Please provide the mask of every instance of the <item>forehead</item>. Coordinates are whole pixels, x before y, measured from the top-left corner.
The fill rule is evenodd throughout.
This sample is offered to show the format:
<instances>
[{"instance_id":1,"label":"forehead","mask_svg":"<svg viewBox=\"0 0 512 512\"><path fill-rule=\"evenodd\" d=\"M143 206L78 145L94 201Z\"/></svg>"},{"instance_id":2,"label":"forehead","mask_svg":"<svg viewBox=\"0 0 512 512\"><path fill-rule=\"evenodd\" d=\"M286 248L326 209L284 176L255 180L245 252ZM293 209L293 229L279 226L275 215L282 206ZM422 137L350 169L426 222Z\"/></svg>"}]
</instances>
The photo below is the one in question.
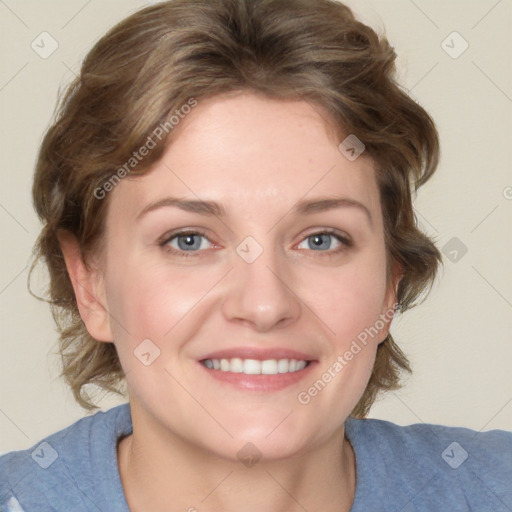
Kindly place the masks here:
<instances>
[{"instance_id":1,"label":"forehead","mask_svg":"<svg viewBox=\"0 0 512 512\"><path fill-rule=\"evenodd\" d=\"M172 139L162 158L146 175L126 178L117 186L112 198L113 208L121 202L131 210L128 215L136 215L149 203L169 195L182 197L217 201L225 205L228 215L234 210L246 216L274 211L278 214L286 206L290 207L299 200L322 196L344 196L361 202L377 215L379 210L378 192L371 160L362 156L353 161L348 160L338 148L340 142L329 128L327 114L322 108L305 101L287 101L271 99L246 93L211 98L201 101L173 130Z\"/></svg>"}]
</instances>

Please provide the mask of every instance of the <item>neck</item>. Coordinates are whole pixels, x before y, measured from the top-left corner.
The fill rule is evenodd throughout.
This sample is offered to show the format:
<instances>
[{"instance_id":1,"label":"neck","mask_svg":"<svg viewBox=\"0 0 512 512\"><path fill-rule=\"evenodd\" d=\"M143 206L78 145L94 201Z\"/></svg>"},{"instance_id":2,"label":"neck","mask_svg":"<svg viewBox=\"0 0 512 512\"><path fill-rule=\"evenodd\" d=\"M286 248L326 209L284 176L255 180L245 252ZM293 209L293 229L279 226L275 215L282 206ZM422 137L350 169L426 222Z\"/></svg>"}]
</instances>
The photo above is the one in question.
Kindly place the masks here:
<instances>
[{"instance_id":1,"label":"neck","mask_svg":"<svg viewBox=\"0 0 512 512\"><path fill-rule=\"evenodd\" d=\"M193 445L175 436L161 438L154 432L142 432L134 422L133 434L120 441L118 445L118 456L119 470L127 501L131 512L141 512L149 510L156 512L180 511L197 512L233 512L241 510L245 512L293 512L298 511L349 512L355 495L356 477L354 451L344 435L344 428L322 444L309 451L284 459L261 461L252 466L245 466L237 460L224 458Z\"/></svg>"}]
</instances>

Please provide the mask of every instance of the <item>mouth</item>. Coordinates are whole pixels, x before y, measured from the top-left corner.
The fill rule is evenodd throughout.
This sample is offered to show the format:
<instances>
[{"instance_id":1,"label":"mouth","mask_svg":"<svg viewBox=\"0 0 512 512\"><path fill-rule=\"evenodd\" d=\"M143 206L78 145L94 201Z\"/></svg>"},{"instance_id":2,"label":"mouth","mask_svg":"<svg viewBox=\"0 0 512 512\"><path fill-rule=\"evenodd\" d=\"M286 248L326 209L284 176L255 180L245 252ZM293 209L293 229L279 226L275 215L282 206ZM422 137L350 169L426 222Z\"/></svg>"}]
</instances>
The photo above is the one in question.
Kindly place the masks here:
<instances>
[{"instance_id":1,"label":"mouth","mask_svg":"<svg viewBox=\"0 0 512 512\"><path fill-rule=\"evenodd\" d=\"M239 373L247 375L273 375L293 373L302 370L308 366L311 362L306 360L286 359L265 359L265 360L234 358L229 359L224 358L220 359L206 359L199 361L207 368L222 372Z\"/></svg>"},{"instance_id":2,"label":"mouth","mask_svg":"<svg viewBox=\"0 0 512 512\"><path fill-rule=\"evenodd\" d=\"M285 349L263 350L253 349L245 347L243 348L221 351L206 355L199 359L200 367L204 369L213 382L217 382L224 386L234 387L244 391L251 391L270 392L280 390L298 383L307 377L318 362L310 356L303 353Z\"/></svg>"}]
</instances>

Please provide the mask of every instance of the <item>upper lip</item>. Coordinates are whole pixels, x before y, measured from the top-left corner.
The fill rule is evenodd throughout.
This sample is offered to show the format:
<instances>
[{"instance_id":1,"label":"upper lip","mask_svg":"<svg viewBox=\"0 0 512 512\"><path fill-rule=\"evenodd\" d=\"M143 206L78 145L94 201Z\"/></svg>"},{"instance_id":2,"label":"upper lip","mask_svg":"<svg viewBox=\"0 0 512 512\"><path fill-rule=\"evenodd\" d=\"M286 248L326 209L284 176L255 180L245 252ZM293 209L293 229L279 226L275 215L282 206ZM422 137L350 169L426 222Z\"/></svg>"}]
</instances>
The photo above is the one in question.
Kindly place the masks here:
<instances>
[{"instance_id":1,"label":"upper lip","mask_svg":"<svg viewBox=\"0 0 512 512\"><path fill-rule=\"evenodd\" d=\"M209 353L199 358L199 360L212 359L230 359L235 358L261 360L280 359L290 359L310 361L314 360L314 357L296 350L284 348L269 348L247 347L235 347Z\"/></svg>"}]
</instances>

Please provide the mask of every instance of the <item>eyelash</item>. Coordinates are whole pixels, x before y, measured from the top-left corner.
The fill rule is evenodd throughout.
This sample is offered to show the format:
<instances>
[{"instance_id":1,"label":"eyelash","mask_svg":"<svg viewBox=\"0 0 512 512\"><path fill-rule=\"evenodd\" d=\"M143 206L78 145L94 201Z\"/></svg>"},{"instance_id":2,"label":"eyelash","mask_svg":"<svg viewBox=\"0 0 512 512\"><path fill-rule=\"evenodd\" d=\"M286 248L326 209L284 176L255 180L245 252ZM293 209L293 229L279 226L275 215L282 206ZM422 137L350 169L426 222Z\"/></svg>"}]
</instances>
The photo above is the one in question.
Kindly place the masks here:
<instances>
[{"instance_id":1,"label":"eyelash","mask_svg":"<svg viewBox=\"0 0 512 512\"><path fill-rule=\"evenodd\" d=\"M171 234L165 237L159 244L165 251L171 254L186 258L199 256L201 250L189 251L176 250L168 245L173 239L189 235L198 235L204 237L211 243L211 241L204 232L190 230ZM321 253L323 257L332 257L336 256L352 247L353 243L350 239L339 234L333 230L326 229L326 230L311 233L304 237L301 243L311 237L321 235L330 235L337 239L342 244L341 247L335 250L327 251L311 251Z\"/></svg>"}]
</instances>

